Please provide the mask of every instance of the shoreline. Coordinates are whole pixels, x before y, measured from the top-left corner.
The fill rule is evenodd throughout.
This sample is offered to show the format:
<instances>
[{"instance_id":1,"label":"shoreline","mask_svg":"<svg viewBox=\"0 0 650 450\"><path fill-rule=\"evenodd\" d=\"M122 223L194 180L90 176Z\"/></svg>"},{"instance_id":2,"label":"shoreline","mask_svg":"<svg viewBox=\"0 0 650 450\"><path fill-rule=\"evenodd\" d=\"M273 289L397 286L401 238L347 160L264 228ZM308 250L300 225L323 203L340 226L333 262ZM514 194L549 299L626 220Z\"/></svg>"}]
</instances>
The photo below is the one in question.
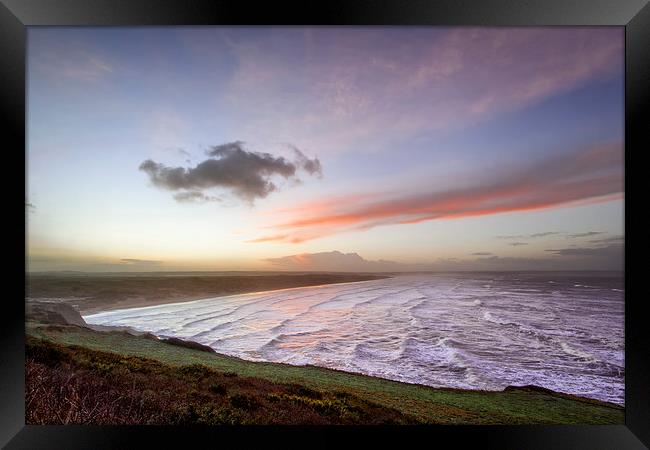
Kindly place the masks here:
<instances>
[{"instance_id":1,"label":"shoreline","mask_svg":"<svg viewBox=\"0 0 650 450\"><path fill-rule=\"evenodd\" d=\"M26 281L26 302L50 301L56 303L68 304L85 316L111 311L179 303L183 303L236 295L261 293L278 290L385 279L392 276L362 273L335 273L289 273L271 275L249 274L227 275L180 275L176 276L144 275L136 277L117 275L89 275L81 277L53 276L29 276Z\"/></svg>"},{"instance_id":2,"label":"shoreline","mask_svg":"<svg viewBox=\"0 0 650 450\"><path fill-rule=\"evenodd\" d=\"M170 306L194 303L205 302L213 300L243 296L264 294L269 293L290 291L299 289L325 287L335 285L344 285L348 284L365 283L393 277L387 276L375 279L355 281L326 283L322 284L300 286L268 290L238 293L236 294L224 295L195 299L164 301L154 304L147 304L147 306L137 306L126 308L115 308L107 309L89 314L80 314L84 320L88 317L95 316L105 313L125 312L135 310L143 310L163 306Z\"/></svg>"},{"instance_id":3,"label":"shoreline","mask_svg":"<svg viewBox=\"0 0 650 450\"><path fill-rule=\"evenodd\" d=\"M181 300L174 298L159 300L154 303L150 301L140 301L145 306L135 306L127 308L120 308L118 303L113 302L102 309L96 308L96 312L87 311L79 312L69 301L47 302L40 302L36 299L31 299L28 305L46 304L51 307L66 306L74 310L84 325L72 323L74 325L83 326L98 333L111 333L120 332L135 336L146 338L155 336L155 340L163 342L167 338L174 338L174 336L161 335L157 336L150 332L137 330L128 326L98 325L86 323L86 318L104 313L145 310L167 305L177 305L215 301L225 298L243 297L275 292L293 291L297 289L325 287L329 285L341 285L361 283L393 277L387 276L378 277L374 276L369 279L350 281L337 281L264 290L243 292L199 298L186 298ZM487 389L468 387L433 386L412 381L405 381L367 373L359 371L350 371L345 368L334 368L311 363L303 364L294 364L242 357L215 352L222 358L233 358L248 364L262 364L281 365L294 368L307 368L312 367L331 372L338 372L349 375L368 377L394 383L417 386L438 390L444 390L452 392L470 392L489 393L502 392L501 388ZM590 402L600 402L619 407L624 407L624 403L609 401L557 391L539 386L533 386L532 389L546 389L558 395L575 397ZM505 386L503 389L517 389L526 387ZM188 343L195 342L188 339Z\"/></svg>"},{"instance_id":4,"label":"shoreline","mask_svg":"<svg viewBox=\"0 0 650 450\"><path fill-rule=\"evenodd\" d=\"M388 383L393 383L426 389L430 389L437 392L489 394L501 393L515 390L524 391L541 392L551 395L582 402L615 408L625 408L626 405L584 396L559 391L539 385L509 385L501 389L462 388L447 386L435 386L409 381L398 380L382 376L312 364L294 364L282 362L249 359L220 352L208 347L212 351L206 352L216 357L237 361L243 364L278 366L293 369L303 368L338 373L346 376L366 378ZM126 334L136 338L145 339L152 339L163 344L187 348L200 347L205 345L192 340L164 335L157 335L153 333L140 330L127 326L97 325L86 323L84 317L80 316L86 326L74 323L65 325L83 328L95 333L106 334ZM54 324L41 324L47 327Z\"/></svg>"},{"instance_id":5,"label":"shoreline","mask_svg":"<svg viewBox=\"0 0 650 450\"><path fill-rule=\"evenodd\" d=\"M302 386L322 392L347 392L421 418L425 423L481 423L486 424L525 423L618 423L625 409L623 405L561 392L534 385L508 386L501 390L491 390L438 387L394 380L372 375L312 365L301 365L247 360L229 355L197 349L180 342L171 343L150 335L134 335L124 330L106 328L100 331L73 325L58 326L32 322L27 328L30 339L44 340L62 346L74 352L107 352L118 356L112 358L143 358L165 364L184 374L188 371L216 370L228 377L238 376L245 384L248 377L286 385Z\"/></svg>"}]
</instances>

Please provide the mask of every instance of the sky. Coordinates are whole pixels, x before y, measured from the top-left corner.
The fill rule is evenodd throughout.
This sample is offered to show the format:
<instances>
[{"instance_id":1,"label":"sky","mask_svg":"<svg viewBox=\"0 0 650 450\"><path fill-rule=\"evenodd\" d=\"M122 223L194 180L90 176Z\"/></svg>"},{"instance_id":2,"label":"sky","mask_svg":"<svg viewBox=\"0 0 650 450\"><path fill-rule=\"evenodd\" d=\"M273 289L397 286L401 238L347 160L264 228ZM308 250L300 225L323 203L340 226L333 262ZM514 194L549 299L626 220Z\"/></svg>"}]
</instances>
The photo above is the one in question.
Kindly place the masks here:
<instances>
[{"instance_id":1,"label":"sky","mask_svg":"<svg viewBox=\"0 0 650 450\"><path fill-rule=\"evenodd\" d=\"M135 271L184 270L348 270L352 271L443 270L622 270L624 234L624 28L618 27L469 28L465 27L208 27L67 28L35 27L28 28L26 240L28 270Z\"/></svg>"}]
</instances>

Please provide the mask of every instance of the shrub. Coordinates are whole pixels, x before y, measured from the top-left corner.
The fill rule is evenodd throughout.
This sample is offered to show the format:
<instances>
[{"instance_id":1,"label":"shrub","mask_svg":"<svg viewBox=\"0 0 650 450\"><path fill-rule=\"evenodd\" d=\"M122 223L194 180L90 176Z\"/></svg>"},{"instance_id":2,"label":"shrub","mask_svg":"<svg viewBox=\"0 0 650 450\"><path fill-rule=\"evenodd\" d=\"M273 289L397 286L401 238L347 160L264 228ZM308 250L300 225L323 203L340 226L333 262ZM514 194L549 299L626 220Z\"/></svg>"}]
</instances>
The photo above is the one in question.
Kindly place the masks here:
<instances>
[{"instance_id":1,"label":"shrub","mask_svg":"<svg viewBox=\"0 0 650 450\"><path fill-rule=\"evenodd\" d=\"M293 384L288 386L288 391L298 396L307 397L317 399L322 399L323 397L322 392L300 385Z\"/></svg>"},{"instance_id":2,"label":"shrub","mask_svg":"<svg viewBox=\"0 0 650 450\"><path fill-rule=\"evenodd\" d=\"M191 364L193 365L183 366L180 369L181 373L187 375L201 378L202 377L208 377L214 374L214 371L207 367L203 365L199 364Z\"/></svg>"},{"instance_id":3,"label":"shrub","mask_svg":"<svg viewBox=\"0 0 650 450\"><path fill-rule=\"evenodd\" d=\"M227 391L226 387L221 384L217 383L212 383L209 387L210 392L220 395L224 395L228 392Z\"/></svg>"},{"instance_id":4,"label":"shrub","mask_svg":"<svg viewBox=\"0 0 650 450\"><path fill-rule=\"evenodd\" d=\"M250 411L259 408L259 402L251 396L240 394L236 394L229 397L230 402L232 406L243 410Z\"/></svg>"}]
</instances>

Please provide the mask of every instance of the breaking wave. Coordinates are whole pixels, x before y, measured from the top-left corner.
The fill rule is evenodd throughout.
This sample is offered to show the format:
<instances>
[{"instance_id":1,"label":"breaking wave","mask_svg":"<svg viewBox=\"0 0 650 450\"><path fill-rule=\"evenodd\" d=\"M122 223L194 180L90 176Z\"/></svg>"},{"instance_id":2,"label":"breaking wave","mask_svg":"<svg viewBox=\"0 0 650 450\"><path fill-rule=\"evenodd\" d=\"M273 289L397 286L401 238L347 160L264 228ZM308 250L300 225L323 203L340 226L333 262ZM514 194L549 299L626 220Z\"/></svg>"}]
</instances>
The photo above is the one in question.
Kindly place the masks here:
<instances>
[{"instance_id":1,"label":"breaking wave","mask_svg":"<svg viewBox=\"0 0 650 450\"><path fill-rule=\"evenodd\" d=\"M623 290L620 279L583 279L555 275L551 281L542 274L529 275L446 274L442 275L406 275L375 281L303 288L214 298L197 301L106 312L83 317L90 324L124 326L156 334L192 340L213 347L217 352L252 360L317 365L425 385L480 389L501 389L512 384L535 384L556 390L623 404L624 390Z\"/></svg>"}]
</instances>

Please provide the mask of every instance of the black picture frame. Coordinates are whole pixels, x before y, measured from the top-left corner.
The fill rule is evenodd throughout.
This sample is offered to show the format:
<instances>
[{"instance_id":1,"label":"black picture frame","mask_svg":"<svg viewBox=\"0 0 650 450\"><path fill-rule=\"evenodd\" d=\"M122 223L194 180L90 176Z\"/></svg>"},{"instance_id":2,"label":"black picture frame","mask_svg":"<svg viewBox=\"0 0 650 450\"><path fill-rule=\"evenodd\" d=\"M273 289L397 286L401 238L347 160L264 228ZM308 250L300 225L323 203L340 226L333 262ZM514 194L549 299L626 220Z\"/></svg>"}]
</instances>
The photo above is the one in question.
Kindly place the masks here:
<instances>
[{"instance_id":1,"label":"black picture frame","mask_svg":"<svg viewBox=\"0 0 650 450\"><path fill-rule=\"evenodd\" d=\"M212 0L0 0L0 93L5 137L10 137L3 156L10 158L5 171L19 178L18 167L24 167L26 176L25 156L19 149L25 149L25 90L26 26L140 26L230 24L247 25L266 24L289 25L443 25L520 26L604 25L625 27L626 50L625 123L625 227L626 295L625 318L626 352L625 426L482 426L367 428L307 428L293 429L269 427L229 428L25 426L24 382L24 297L20 299L20 266L14 262L26 248L18 237L4 236L15 255L5 257L10 263L3 273L16 291L4 296L4 320L0 329L2 356L0 367L0 444L9 448L120 448L184 446L198 438L211 446L224 445L224 438L236 438L239 446L245 446L249 438L262 436L266 441L286 444L287 439L303 445L330 441L334 445L356 433L381 441L391 440L396 444L412 438L424 438L428 445L444 448L446 443L455 447L470 443L485 448L640 449L650 445L650 361L643 309L646 294L640 280L645 264L632 262L634 254L648 248L648 221L640 215L632 220L631 198L642 197L644 176L633 172L642 170L641 154L650 149L650 134L642 117L648 116L648 102L650 87L650 7L647 0L577 0L571 1L529 0L409 0L334 0L319 2L260 2ZM6 222L26 231L26 223L12 217ZM18 182L7 176L3 181L14 190ZM12 196L17 209L21 201ZM634 224L641 232L630 232Z\"/></svg>"}]
</instances>

